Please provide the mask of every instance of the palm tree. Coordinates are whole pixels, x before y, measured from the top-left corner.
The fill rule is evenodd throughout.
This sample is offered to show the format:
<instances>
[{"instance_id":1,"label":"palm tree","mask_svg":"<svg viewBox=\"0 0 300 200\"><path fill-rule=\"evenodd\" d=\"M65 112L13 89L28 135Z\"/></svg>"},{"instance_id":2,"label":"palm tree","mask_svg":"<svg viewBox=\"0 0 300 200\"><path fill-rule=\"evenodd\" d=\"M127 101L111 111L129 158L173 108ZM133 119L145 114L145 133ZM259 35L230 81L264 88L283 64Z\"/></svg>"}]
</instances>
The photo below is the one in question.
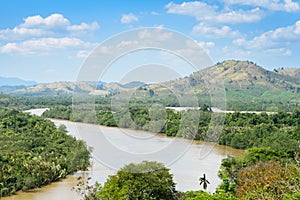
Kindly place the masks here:
<instances>
[{"instance_id":1,"label":"palm tree","mask_svg":"<svg viewBox=\"0 0 300 200\"><path fill-rule=\"evenodd\" d=\"M206 175L204 174L202 175L204 176L199 178L200 184L201 186L203 183L203 189L206 190L209 183L210 185L210 182L206 179Z\"/></svg>"}]
</instances>

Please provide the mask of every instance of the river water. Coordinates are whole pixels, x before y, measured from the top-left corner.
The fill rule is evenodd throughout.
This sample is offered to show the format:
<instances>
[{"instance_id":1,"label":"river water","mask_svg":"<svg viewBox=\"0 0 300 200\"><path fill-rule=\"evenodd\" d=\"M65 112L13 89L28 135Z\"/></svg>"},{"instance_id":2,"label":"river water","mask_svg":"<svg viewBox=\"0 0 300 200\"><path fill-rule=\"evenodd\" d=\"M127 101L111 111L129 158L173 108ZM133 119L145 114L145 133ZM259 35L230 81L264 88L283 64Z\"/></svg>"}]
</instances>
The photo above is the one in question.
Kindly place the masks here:
<instances>
[{"instance_id":1,"label":"river water","mask_svg":"<svg viewBox=\"0 0 300 200\"><path fill-rule=\"evenodd\" d=\"M36 200L40 199L47 200L72 200L81 198L70 188L76 186L78 177L83 174L92 178L91 183L97 182L104 183L107 177L113 174L121 167L131 162L140 162L143 160L154 160L164 163L170 170L173 175L177 190L182 191L202 189L198 180L205 173L207 178L210 182L207 191L214 192L216 188L221 182L217 175L222 159L228 156L238 156L244 153L242 151L211 143L199 142L192 142L188 140L167 137L146 132L126 129L113 128L81 123L76 123L68 121L51 119L57 125L65 124L70 134L87 142L87 144L93 148L92 168L87 172L79 172L65 179L47 186L26 192L19 192L15 195L8 197L2 199L7 200ZM42 114L42 109L30 111L31 113Z\"/></svg>"}]
</instances>

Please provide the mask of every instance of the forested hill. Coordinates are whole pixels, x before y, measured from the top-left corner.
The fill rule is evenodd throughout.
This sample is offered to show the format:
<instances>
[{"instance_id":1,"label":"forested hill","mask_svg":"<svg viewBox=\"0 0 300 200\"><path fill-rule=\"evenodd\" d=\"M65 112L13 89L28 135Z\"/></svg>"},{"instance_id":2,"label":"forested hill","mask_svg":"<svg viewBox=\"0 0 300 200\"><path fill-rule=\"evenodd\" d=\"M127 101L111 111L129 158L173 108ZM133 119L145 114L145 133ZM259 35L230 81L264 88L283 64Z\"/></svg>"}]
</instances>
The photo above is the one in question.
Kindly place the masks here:
<instances>
[{"instance_id":1,"label":"forested hill","mask_svg":"<svg viewBox=\"0 0 300 200\"><path fill-rule=\"evenodd\" d=\"M224 81L224 88L226 92L227 110L259 110L276 111L283 108L296 107L300 104L300 69L295 68L291 69L276 69L269 71L249 61L242 61L228 60L194 73L184 78L170 81L160 84L145 84L137 81L123 85L118 83L75 82L61 82L46 84L42 84L13 91L11 94L24 96L35 96L72 95L78 93L89 95L103 96L113 96L123 92L135 90L139 101L141 100L148 101L149 97L153 97L151 101L161 100L167 106L173 105L178 106L174 101L170 95L170 91L166 85L170 86L176 91L180 91L175 95L197 94L200 106L201 105L210 103L210 93L219 81ZM159 99L154 97L159 95Z\"/></svg>"},{"instance_id":2,"label":"forested hill","mask_svg":"<svg viewBox=\"0 0 300 200\"><path fill-rule=\"evenodd\" d=\"M205 69L196 72L185 78L171 81L169 82L176 85L183 85L187 81L191 84L192 88L196 88L198 92L206 92L197 88L203 88L205 81L215 82L217 80L224 80L226 89L236 91L241 91L247 94L255 96L263 95L266 90L272 90L269 92L279 92L277 91L296 93L300 93L300 69L296 68L283 68L273 71L269 71L249 61L243 61L227 60ZM109 83L109 84L101 82L96 86L94 82L60 82L45 84L39 84L35 86L29 87L27 89L17 90L16 93L25 93L34 95L55 93L56 94L64 94L77 92L81 92L89 94L102 95L108 94L108 91L114 89L119 90L137 88L146 84L144 83L136 81L123 85L116 83Z\"/></svg>"},{"instance_id":3,"label":"forested hill","mask_svg":"<svg viewBox=\"0 0 300 200\"><path fill-rule=\"evenodd\" d=\"M192 87L187 92L195 92L199 94L202 98L209 95L209 91L220 81L224 81L224 85L226 93L226 97L228 108L234 110L238 109L245 110L249 109L256 110L274 110L274 108L280 104L285 104L286 107L291 106L296 106L300 104L300 78L297 74L298 69L288 70L289 69L278 71L269 71L259 66L252 62L246 61L238 61L231 60L216 64L216 65L194 73L189 76L182 79L170 82L170 85L181 87L184 83L188 82ZM284 70L286 73L282 74Z\"/></svg>"}]
</instances>

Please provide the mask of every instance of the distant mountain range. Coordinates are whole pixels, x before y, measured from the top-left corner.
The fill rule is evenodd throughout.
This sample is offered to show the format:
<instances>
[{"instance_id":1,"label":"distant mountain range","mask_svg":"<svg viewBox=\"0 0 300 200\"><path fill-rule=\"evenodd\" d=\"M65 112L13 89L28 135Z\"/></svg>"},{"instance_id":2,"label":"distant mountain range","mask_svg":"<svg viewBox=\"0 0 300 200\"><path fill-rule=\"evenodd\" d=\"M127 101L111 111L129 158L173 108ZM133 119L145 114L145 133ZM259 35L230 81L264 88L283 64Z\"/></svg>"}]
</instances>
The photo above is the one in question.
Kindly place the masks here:
<instances>
[{"instance_id":1,"label":"distant mountain range","mask_svg":"<svg viewBox=\"0 0 300 200\"><path fill-rule=\"evenodd\" d=\"M19 78L4 77L0 77L0 92L3 93L10 93L24 88L36 85L37 83L33 81L26 81Z\"/></svg>"},{"instance_id":2,"label":"distant mountain range","mask_svg":"<svg viewBox=\"0 0 300 200\"><path fill-rule=\"evenodd\" d=\"M277 102L300 105L300 69L296 68L286 68L276 69L273 71L269 71L259 66L252 62L246 61L228 60L194 73L187 77L159 84L147 84L137 81L125 84L113 83L79 82L81 83L69 82L60 82L45 84L36 84L33 82L26 82L16 78L15 85L22 84L33 85L28 87L15 90L9 93L23 95L59 95L64 94L71 95L75 93L81 93L93 95L115 95L122 91L129 91L136 90L135 94L140 93L144 97L148 97L150 89L156 94L167 97L171 95L167 91L169 86L180 92L183 96L189 93L195 93L204 99L209 100L211 91L216 87L221 79L224 83L227 102L232 105L237 104L242 104L249 105L254 102L273 104L271 102ZM10 84L14 83L12 78Z\"/></svg>"},{"instance_id":3,"label":"distant mountain range","mask_svg":"<svg viewBox=\"0 0 300 200\"><path fill-rule=\"evenodd\" d=\"M26 81L19 78L9 77L0 77L0 86L32 86L37 84L36 82L32 81Z\"/></svg>"},{"instance_id":4,"label":"distant mountain range","mask_svg":"<svg viewBox=\"0 0 300 200\"><path fill-rule=\"evenodd\" d=\"M146 84L138 81L127 83L123 85L118 83L93 82L89 81L85 82L67 82L61 81L63 82L57 82L45 84L40 84L15 90L10 92L10 94L21 95L31 96L50 95L70 95L80 93L80 94L99 95L111 95L119 91L124 91L132 89Z\"/></svg>"}]
</instances>

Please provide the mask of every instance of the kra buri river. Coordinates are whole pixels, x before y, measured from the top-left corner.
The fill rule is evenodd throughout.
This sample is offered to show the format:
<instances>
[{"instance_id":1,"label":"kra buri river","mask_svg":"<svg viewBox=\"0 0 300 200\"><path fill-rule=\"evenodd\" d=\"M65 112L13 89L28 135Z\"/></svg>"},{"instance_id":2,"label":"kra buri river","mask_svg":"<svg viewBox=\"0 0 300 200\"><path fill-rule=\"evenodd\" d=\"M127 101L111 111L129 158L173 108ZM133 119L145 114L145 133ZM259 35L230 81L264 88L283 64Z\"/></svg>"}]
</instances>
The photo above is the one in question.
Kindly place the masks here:
<instances>
[{"instance_id":1,"label":"kra buri river","mask_svg":"<svg viewBox=\"0 0 300 200\"><path fill-rule=\"evenodd\" d=\"M170 170L173 175L177 190L182 191L202 189L198 180L205 173L207 178L211 184L208 185L207 191L214 192L216 188L221 182L217 175L222 159L231 156L238 156L244 153L243 151L211 143L199 142L195 142L178 138L168 137L147 132L127 129L114 128L95 125L82 123L76 123L62 120L50 119L57 125L65 124L70 134L85 141L93 150L92 167L86 172L79 172L69 176L67 178L44 187L24 192L19 192L15 195L2 199L7 200L68 200L81 199L71 188L76 186L78 177L82 175L92 178L91 183L98 181L103 184L109 175L113 175L121 167L131 162L140 162L144 160L153 160L164 163ZM42 109L29 110L31 113L39 115L45 110Z\"/></svg>"}]
</instances>

